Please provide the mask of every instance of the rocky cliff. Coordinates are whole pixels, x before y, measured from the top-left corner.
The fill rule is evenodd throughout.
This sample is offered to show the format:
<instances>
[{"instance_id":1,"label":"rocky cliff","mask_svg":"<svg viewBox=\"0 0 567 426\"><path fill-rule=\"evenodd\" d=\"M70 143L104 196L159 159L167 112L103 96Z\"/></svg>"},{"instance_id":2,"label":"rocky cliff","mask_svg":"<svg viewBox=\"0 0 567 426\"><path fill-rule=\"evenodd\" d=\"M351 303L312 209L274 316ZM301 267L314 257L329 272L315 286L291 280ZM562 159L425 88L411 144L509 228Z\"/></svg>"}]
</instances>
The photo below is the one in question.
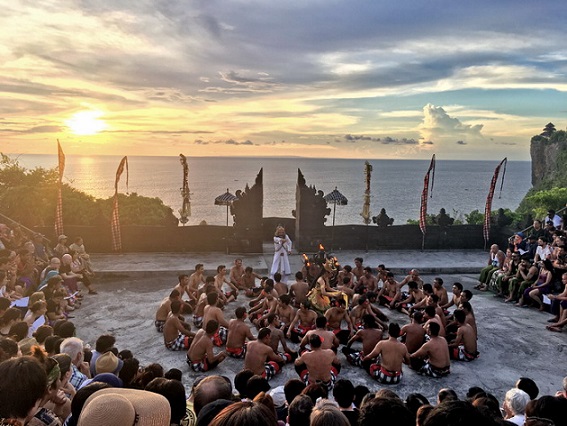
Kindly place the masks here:
<instances>
[{"instance_id":1,"label":"rocky cliff","mask_svg":"<svg viewBox=\"0 0 567 426\"><path fill-rule=\"evenodd\" d=\"M567 133L564 131L556 131L549 137L538 135L532 138L530 146L530 151L532 162L532 184L534 188L541 189L547 189L556 186L564 186L567 155Z\"/></svg>"}]
</instances>

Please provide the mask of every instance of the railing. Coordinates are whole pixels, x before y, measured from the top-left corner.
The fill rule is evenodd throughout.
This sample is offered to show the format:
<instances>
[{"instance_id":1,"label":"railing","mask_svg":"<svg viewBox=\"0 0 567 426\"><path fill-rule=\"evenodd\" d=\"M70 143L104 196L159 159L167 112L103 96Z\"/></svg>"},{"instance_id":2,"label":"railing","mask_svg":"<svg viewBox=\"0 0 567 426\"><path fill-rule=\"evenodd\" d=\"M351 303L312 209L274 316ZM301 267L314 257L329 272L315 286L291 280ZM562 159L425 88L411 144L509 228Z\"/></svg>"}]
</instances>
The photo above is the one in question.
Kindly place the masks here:
<instances>
[{"instance_id":1,"label":"railing","mask_svg":"<svg viewBox=\"0 0 567 426\"><path fill-rule=\"evenodd\" d=\"M11 223L9 224L14 224L25 230L29 235L30 237L35 235L38 233L28 228L22 224L0 213L0 217L9 221ZM50 244L51 242L49 239L42 235L42 240Z\"/></svg>"}]
</instances>

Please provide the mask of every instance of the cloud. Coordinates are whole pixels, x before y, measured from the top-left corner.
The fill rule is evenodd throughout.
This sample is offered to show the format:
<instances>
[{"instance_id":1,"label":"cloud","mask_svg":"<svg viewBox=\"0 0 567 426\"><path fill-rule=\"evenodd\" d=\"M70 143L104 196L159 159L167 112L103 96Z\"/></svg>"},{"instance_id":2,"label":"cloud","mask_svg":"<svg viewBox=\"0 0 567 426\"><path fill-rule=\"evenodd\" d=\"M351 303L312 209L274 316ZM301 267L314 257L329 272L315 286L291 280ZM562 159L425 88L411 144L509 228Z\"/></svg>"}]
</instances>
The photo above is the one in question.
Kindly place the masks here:
<instances>
[{"instance_id":1,"label":"cloud","mask_svg":"<svg viewBox=\"0 0 567 426\"><path fill-rule=\"evenodd\" d=\"M456 143L456 144L461 145L467 145L467 142L466 142L462 140L458 140Z\"/></svg>"},{"instance_id":2,"label":"cloud","mask_svg":"<svg viewBox=\"0 0 567 426\"><path fill-rule=\"evenodd\" d=\"M348 142L365 141L371 141L378 142L382 139L379 138L361 135L355 135L348 134L344 135L343 139Z\"/></svg>"},{"instance_id":3,"label":"cloud","mask_svg":"<svg viewBox=\"0 0 567 426\"><path fill-rule=\"evenodd\" d=\"M458 119L449 116L442 107L436 107L431 104L424 105L423 112L424 116L422 124L420 127L423 131L428 131L443 134L452 134L456 133L463 134L479 135L483 127L483 124L470 125L464 124Z\"/></svg>"},{"instance_id":4,"label":"cloud","mask_svg":"<svg viewBox=\"0 0 567 426\"><path fill-rule=\"evenodd\" d=\"M381 144L391 145L419 145L418 141L412 138L393 138L389 136L382 138Z\"/></svg>"},{"instance_id":5,"label":"cloud","mask_svg":"<svg viewBox=\"0 0 567 426\"><path fill-rule=\"evenodd\" d=\"M215 144L236 145L254 146L255 144L250 140L245 140L240 142L231 138L232 139L220 140L207 141L200 139L194 140L194 144L203 145Z\"/></svg>"}]
</instances>

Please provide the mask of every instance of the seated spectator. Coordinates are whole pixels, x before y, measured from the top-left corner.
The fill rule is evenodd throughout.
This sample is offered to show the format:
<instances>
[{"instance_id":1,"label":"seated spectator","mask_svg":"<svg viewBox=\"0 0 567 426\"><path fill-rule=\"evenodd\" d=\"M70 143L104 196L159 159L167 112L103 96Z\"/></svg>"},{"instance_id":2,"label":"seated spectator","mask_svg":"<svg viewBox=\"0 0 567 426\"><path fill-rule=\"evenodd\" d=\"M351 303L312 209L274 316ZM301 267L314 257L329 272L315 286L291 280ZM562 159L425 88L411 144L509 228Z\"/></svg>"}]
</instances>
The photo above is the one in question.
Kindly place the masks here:
<instances>
[{"instance_id":1,"label":"seated spectator","mask_svg":"<svg viewBox=\"0 0 567 426\"><path fill-rule=\"evenodd\" d=\"M165 379L167 378L155 378L146 386L145 390L159 394L163 396L168 400L170 407L171 424L177 425L180 424L181 420L186 414L186 400L185 389L180 381Z\"/></svg>"},{"instance_id":2,"label":"seated spectator","mask_svg":"<svg viewBox=\"0 0 567 426\"><path fill-rule=\"evenodd\" d=\"M295 397L289 406L289 410L288 419L287 423L291 426L310 426L310 416L314 406L312 399L308 396L303 394Z\"/></svg>"},{"instance_id":3,"label":"seated spectator","mask_svg":"<svg viewBox=\"0 0 567 426\"><path fill-rule=\"evenodd\" d=\"M152 392L131 389L111 388L107 388L99 390L90 396L86 401L80 415L78 424L82 426L98 426L103 425L107 426L142 425L170 425L170 407L166 398L162 396Z\"/></svg>"},{"instance_id":4,"label":"seated spectator","mask_svg":"<svg viewBox=\"0 0 567 426\"><path fill-rule=\"evenodd\" d=\"M62 234L63 235L59 235L57 244L54 248L53 250L53 254L60 259L61 259L64 254L69 253L69 248L67 245L68 238L67 236Z\"/></svg>"},{"instance_id":5,"label":"seated spectator","mask_svg":"<svg viewBox=\"0 0 567 426\"><path fill-rule=\"evenodd\" d=\"M239 426L243 425L252 426L277 426L277 421L274 412L261 403L248 401L246 402L237 402L226 407L216 416L210 424L210 426Z\"/></svg>"},{"instance_id":6,"label":"seated spectator","mask_svg":"<svg viewBox=\"0 0 567 426\"><path fill-rule=\"evenodd\" d=\"M345 415L339 408L335 402L325 399L320 399L315 405L310 416L310 426L325 426L329 425L338 426L350 426L351 424Z\"/></svg>"},{"instance_id":7,"label":"seated spectator","mask_svg":"<svg viewBox=\"0 0 567 426\"><path fill-rule=\"evenodd\" d=\"M505 418L506 420L519 426L523 426L525 419L525 409L530 399L528 394L520 389L516 388L512 388L506 393L503 405L503 409L505 413Z\"/></svg>"},{"instance_id":8,"label":"seated spectator","mask_svg":"<svg viewBox=\"0 0 567 426\"><path fill-rule=\"evenodd\" d=\"M338 405L338 407L348 420L351 426L355 426L358 425L359 410L354 405L354 397L355 399L354 387L351 381L346 379L339 379L336 383L333 389L333 396Z\"/></svg>"},{"instance_id":9,"label":"seated spectator","mask_svg":"<svg viewBox=\"0 0 567 426\"><path fill-rule=\"evenodd\" d=\"M0 363L0 396L0 424L8 424L22 425L26 423L34 416L41 400L44 396L47 384L47 375L44 368L32 357L25 356L17 358L13 358Z\"/></svg>"},{"instance_id":10,"label":"seated spectator","mask_svg":"<svg viewBox=\"0 0 567 426\"><path fill-rule=\"evenodd\" d=\"M360 415L358 424L361 426L374 426L378 424L381 426L411 426L415 425L415 418L402 401L398 398L390 398L376 397L363 404Z\"/></svg>"}]
</instances>

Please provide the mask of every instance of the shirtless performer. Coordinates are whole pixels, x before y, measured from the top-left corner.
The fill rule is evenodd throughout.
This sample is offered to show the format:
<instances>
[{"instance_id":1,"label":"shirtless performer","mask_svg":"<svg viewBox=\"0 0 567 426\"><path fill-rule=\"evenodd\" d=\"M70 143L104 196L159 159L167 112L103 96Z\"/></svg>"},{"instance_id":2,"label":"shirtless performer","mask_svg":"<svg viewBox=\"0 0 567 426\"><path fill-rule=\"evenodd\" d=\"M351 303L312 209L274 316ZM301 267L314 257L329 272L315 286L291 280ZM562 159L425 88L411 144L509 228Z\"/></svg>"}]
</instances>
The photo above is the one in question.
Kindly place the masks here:
<instances>
[{"instance_id":1,"label":"shirtless performer","mask_svg":"<svg viewBox=\"0 0 567 426\"><path fill-rule=\"evenodd\" d=\"M364 273L358 280L358 282L354 289L356 293L363 294L369 291L377 292L378 286L378 281L376 277L372 273L372 268L368 267L363 268Z\"/></svg>"},{"instance_id":2,"label":"shirtless performer","mask_svg":"<svg viewBox=\"0 0 567 426\"><path fill-rule=\"evenodd\" d=\"M211 320L205 324L205 329L199 330L195 336L187 354L187 362L193 371L198 372L206 372L214 368L226 358L227 354L223 351L214 356L212 339L218 331L219 325L215 320Z\"/></svg>"},{"instance_id":3,"label":"shirtless performer","mask_svg":"<svg viewBox=\"0 0 567 426\"><path fill-rule=\"evenodd\" d=\"M241 279L245 272L241 258L236 258L234 264L230 269L229 278L230 282L238 289L243 289L242 286Z\"/></svg>"},{"instance_id":4,"label":"shirtless performer","mask_svg":"<svg viewBox=\"0 0 567 426\"><path fill-rule=\"evenodd\" d=\"M475 332L470 324L466 323L466 315L463 310L457 309L454 314L455 319L459 326L455 340L449 344L450 358L454 360L470 362L478 358L479 354L477 350L477 340Z\"/></svg>"},{"instance_id":5,"label":"shirtless performer","mask_svg":"<svg viewBox=\"0 0 567 426\"><path fill-rule=\"evenodd\" d=\"M197 301L199 297L199 287L206 284L206 280L204 276L204 264L197 264L194 271L189 278L188 287L188 293L190 293L192 298Z\"/></svg>"},{"instance_id":6,"label":"shirtless performer","mask_svg":"<svg viewBox=\"0 0 567 426\"><path fill-rule=\"evenodd\" d=\"M241 277L240 281L241 285L240 289L245 291L245 295L248 297L254 297L258 295L262 289L262 287L256 287L256 279L262 279L261 276L255 273L252 267L249 266L245 268L244 273Z\"/></svg>"},{"instance_id":7,"label":"shirtless performer","mask_svg":"<svg viewBox=\"0 0 567 426\"><path fill-rule=\"evenodd\" d=\"M284 332L280 328L281 320L278 315L273 313L274 314L269 314L267 318L268 326L271 332L271 337L269 345L271 346L275 353L282 355L285 353L290 354L293 359L297 358L297 352L292 351L287 345ZM279 351L279 346L281 342L281 344L284 352L283 353Z\"/></svg>"},{"instance_id":8,"label":"shirtless performer","mask_svg":"<svg viewBox=\"0 0 567 426\"><path fill-rule=\"evenodd\" d=\"M200 296L193 313L193 322L196 328L201 328L203 324L204 309L207 304L207 298L208 294L212 293L216 293L216 288L212 282L206 284L203 292ZM214 278L212 277L206 277L209 278Z\"/></svg>"},{"instance_id":9,"label":"shirtless performer","mask_svg":"<svg viewBox=\"0 0 567 426\"><path fill-rule=\"evenodd\" d=\"M169 296L162 301L156 313L154 324L158 332L163 332L163 329L168 316L171 311L171 303L175 300L180 300L180 295L179 291L174 289L171 292Z\"/></svg>"},{"instance_id":10,"label":"shirtless performer","mask_svg":"<svg viewBox=\"0 0 567 426\"><path fill-rule=\"evenodd\" d=\"M428 297L434 294L432 285L426 282L423 286L422 292L423 290L424 297L421 301L414 304L413 306L408 309L410 314L418 310L423 310L427 305L428 301Z\"/></svg>"},{"instance_id":11,"label":"shirtless performer","mask_svg":"<svg viewBox=\"0 0 567 426\"><path fill-rule=\"evenodd\" d=\"M249 306L254 307L264 299L268 293L271 293L276 300L278 297L278 295L274 288L274 280L267 278L261 283L262 289L259 293L258 296L249 302Z\"/></svg>"},{"instance_id":12,"label":"shirtless performer","mask_svg":"<svg viewBox=\"0 0 567 426\"><path fill-rule=\"evenodd\" d=\"M356 277L352 272L352 268L350 265L346 265L339 271L338 278L338 283L342 283L350 288L354 288L354 284L356 279ZM346 279L347 281L344 280Z\"/></svg>"},{"instance_id":13,"label":"shirtless performer","mask_svg":"<svg viewBox=\"0 0 567 426\"><path fill-rule=\"evenodd\" d=\"M222 310L217 306L218 296L218 292L212 292L207 295L207 306L205 306L203 316L203 323L206 324L211 320L215 320L219 325L217 332L213 337L213 344L219 347L225 344L227 339L228 327L228 323L223 314Z\"/></svg>"},{"instance_id":14,"label":"shirtless performer","mask_svg":"<svg viewBox=\"0 0 567 426\"><path fill-rule=\"evenodd\" d=\"M295 274L296 282L290 286L289 294L292 298L294 306L298 309L301 303L307 300L307 295L310 289L308 285L304 280L302 271Z\"/></svg>"},{"instance_id":15,"label":"shirtless performer","mask_svg":"<svg viewBox=\"0 0 567 426\"><path fill-rule=\"evenodd\" d=\"M413 280L408 283L409 292L406 298L401 299L394 304L394 307L402 313L409 315L409 309L417 303L421 302L425 297L423 291L419 288L419 284Z\"/></svg>"},{"instance_id":16,"label":"shirtless performer","mask_svg":"<svg viewBox=\"0 0 567 426\"><path fill-rule=\"evenodd\" d=\"M311 347L311 351L305 353L295 360L295 369L299 376L306 385L313 384L320 384L326 387L329 392L333 389L336 378L340 371L341 366L339 360L334 352L330 349L321 349L322 342L319 335L314 334L309 338L309 343Z\"/></svg>"},{"instance_id":17,"label":"shirtless performer","mask_svg":"<svg viewBox=\"0 0 567 426\"><path fill-rule=\"evenodd\" d=\"M290 338L293 343L299 343L308 330L313 330L315 327L315 321L318 315L315 311L311 310L311 304L309 300L307 300L301 304L294 317L286 334L287 338Z\"/></svg>"},{"instance_id":18,"label":"shirtless performer","mask_svg":"<svg viewBox=\"0 0 567 426\"><path fill-rule=\"evenodd\" d=\"M289 290L287 284L281 282L282 276L278 271L274 275L274 288L278 294L278 297L284 294L287 294Z\"/></svg>"},{"instance_id":19,"label":"shirtless performer","mask_svg":"<svg viewBox=\"0 0 567 426\"><path fill-rule=\"evenodd\" d=\"M394 274L388 271L386 280L382 288L378 294L379 303L391 309L394 307L396 301L400 298L399 284L394 278Z\"/></svg>"},{"instance_id":20,"label":"shirtless performer","mask_svg":"<svg viewBox=\"0 0 567 426\"><path fill-rule=\"evenodd\" d=\"M346 303L344 299L338 299L338 306L328 309L325 313L325 317L328 323L327 326L334 334L338 339L341 344L346 345L354 329L350 316L346 308ZM341 326L343 319L346 323L348 329L342 329Z\"/></svg>"},{"instance_id":21,"label":"shirtless performer","mask_svg":"<svg viewBox=\"0 0 567 426\"><path fill-rule=\"evenodd\" d=\"M355 293L351 286L352 282L350 278L348 277L344 277L341 282L340 278L336 287L339 291L343 292L347 297L350 304L353 300Z\"/></svg>"},{"instance_id":22,"label":"shirtless performer","mask_svg":"<svg viewBox=\"0 0 567 426\"><path fill-rule=\"evenodd\" d=\"M261 303L260 303L253 308L249 310L249 315L252 323L259 329L265 327L265 321L267 317L270 313L275 313L277 306L278 301L272 293L268 293Z\"/></svg>"},{"instance_id":23,"label":"shirtless performer","mask_svg":"<svg viewBox=\"0 0 567 426\"><path fill-rule=\"evenodd\" d=\"M342 351L349 363L355 366L361 367L368 371L372 362L372 360L362 363L362 357L366 354L370 353L379 341L382 340L383 332L376 322L375 318L371 315L365 314L362 319L364 328L358 330L354 336L347 342L346 346L342 348ZM362 351L356 351L351 348L352 344L357 341L362 341Z\"/></svg>"},{"instance_id":24,"label":"shirtless performer","mask_svg":"<svg viewBox=\"0 0 567 426\"><path fill-rule=\"evenodd\" d=\"M412 281L417 283L419 289L422 289L423 287L424 282L419 275L419 271L416 269L411 269L406 277L399 283L400 285L400 290L404 286L408 284Z\"/></svg>"},{"instance_id":25,"label":"shirtless performer","mask_svg":"<svg viewBox=\"0 0 567 426\"><path fill-rule=\"evenodd\" d=\"M350 315L351 321L353 325L354 329L359 329L362 325L362 319L364 315L369 315L373 316L378 323L382 324L380 320L376 316L372 310L368 299L365 295L361 295L357 300L357 306L351 310Z\"/></svg>"},{"instance_id":26,"label":"shirtless performer","mask_svg":"<svg viewBox=\"0 0 567 426\"><path fill-rule=\"evenodd\" d=\"M450 361L448 344L445 338L439 336L439 332L440 328L438 323L432 322L429 325L428 335L430 336L430 340L422 345L420 349L410 355L411 361L411 368L415 370L420 374L436 378L447 376L450 372Z\"/></svg>"},{"instance_id":27,"label":"shirtless performer","mask_svg":"<svg viewBox=\"0 0 567 426\"><path fill-rule=\"evenodd\" d=\"M439 305L442 306L448 303L448 296L447 291L443 286L443 282L442 278L438 277L436 277L433 282L433 293L439 297Z\"/></svg>"},{"instance_id":28,"label":"shirtless performer","mask_svg":"<svg viewBox=\"0 0 567 426\"><path fill-rule=\"evenodd\" d=\"M310 339L310 336L314 334L320 337L322 342L321 347L323 349L332 349L335 354L340 343L339 341L332 331L327 330L327 319L323 316L318 316L316 320L316 328L307 332L303 338L300 343L299 349L299 353L302 354L306 351L306 347L309 343Z\"/></svg>"},{"instance_id":29,"label":"shirtless performer","mask_svg":"<svg viewBox=\"0 0 567 426\"><path fill-rule=\"evenodd\" d=\"M359 257L358 257L354 259L354 262L355 266L352 270L352 272L356 278L357 282L364 273L363 260L363 258Z\"/></svg>"},{"instance_id":30,"label":"shirtless performer","mask_svg":"<svg viewBox=\"0 0 567 426\"><path fill-rule=\"evenodd\" d=\"M448 308L452 307L453 306L457 306L457 308L460 304L462 291L463 291L463 286L460 282L456 282L453 284L452 291L453 295L451 299L448 303L444 304L440 304L440 306L444 311L447 316L448 313Z\"/></svg>"},{"instance_id":31,"label":"shirtless performer","mask_svg":"<svg viewBox=\"0 0 567 426\"><path fill-rule=\"evenodd\" d=\"M395 384L399 383L403 376L402 367L402 363L409 364L410 360L408 349L405 345L397 340L400 333L400 326L396 323L390 323L388 330L389 338L378 342L373 350L362 358L362 362L379 357L378 361L370 366L370 374L381 383L386 384Z\"/></svg>"},{"instance_id":32,"label":"shirtless performer","mask_svg":"<svg viewBox=\"0 0 567 426\"><path fill-rule=\"evenodd\" d=\"M408 353L412 353L418 350L423 344L425 340L426 332L422 324L423 319L423 315L421 311L417 311L412 314L410 323L403 326L400 333L402 337L404 343L408 349Z\"/></svg>"},{"instance_id":33,"label":"shirtless performer","mask_svg":"<svg viewBox=\"0 0 567 426\"><path fill-rule=\"evenodd\" d=\"M296 313L295 309L291 305L290 307L291 298L288 294L280 296L278 300L275 314L276 313L279 318L281 323L280 326L283 331L284 335L287 331Z\"/></svg>"},{"instance_id":34,"label":"shirtless performer","mask_svg":"<svg viewBox=\"0 0 567 426\"><path fill-rule=\"evenodd\" d=\"M224 304L227 304L237 299L238 293L238 288L231 283L226 277L226 265L219 265L217 268L217 275L215 275L215 285L219 293L219 297ZM233 290L228 293L223 293L223 287L225 283Z\"/></svg>"},{"instance_id":35,"label":"shirtless performer","mask_svg":"<svg viewBox=\"0 0 567 426\"><path fill-rule=\"evenodd\" d=\"M257 375L260 375L268 381L281 371L281 369L288 359L275 353L271 346L269 345L271 337L271 330L268 328L263 328L259 331L257 340L248 343L248 349L245 358L244 369L249 369Z\"/></svg>"},{"instance_id":36,"label":"shirtless performer","mask_svg":"<svg viewBox=\"0 0 567 426\"><path fill-rule=\"evenodd\" d=\"M229 321L228 330L228 334L226 344L226 351L228 355L233 358L242 359L245 357L247 347L246 342L247 338L250 341L255 340L255 338L252 334L249 326L244 322L247 316L246 309L243 307L238 307L235 311L236 318Z\"/></svg>"},{"instance_id":37,"label":"shirtless performer","mask_svg":"<svg viewBox=\"0 0 567 426\"><path fill-rule=\"evenodd\" d=\"M435 311L435 307L430 305L425 308L424 317L426 321L423 327L426 331L431 323L437 323L440 328L438 335L442 337L446 337L446 333L444 325L440 317Z\"/></svg>"},{"instance_id":38,"label":"shirtless performer","mask_svg":"<svg viewBox=\"0 0 567 426\"><path fill-rule=\"evenodd\" d=\"M164 325L163 331L164 343L167 349L174 351L181 350L188 350L195 335L195 334L190 331L190 326L182 321L179 316L182 304L182 302L178 300L173 300L171 303L171 312Z\"/></svg>"},{"instance_id":39,"label":"shirtless performer","mask_svg":"<svg viewBox=\"0 0 567 426\"><path fill-rule=\"evenodd\" d=\"M188 287L189 281L189 276L186 274L180 274L178 277L178 283L173 289L178 291L180 295L180 299L183 303L182 308L182 313L186 313L189 314L193 312L193 309L196 303L197 298L192 295ZM182 298L184 294L187 294L189 300L183 302Z\"/></svg>"}]
</instances>

